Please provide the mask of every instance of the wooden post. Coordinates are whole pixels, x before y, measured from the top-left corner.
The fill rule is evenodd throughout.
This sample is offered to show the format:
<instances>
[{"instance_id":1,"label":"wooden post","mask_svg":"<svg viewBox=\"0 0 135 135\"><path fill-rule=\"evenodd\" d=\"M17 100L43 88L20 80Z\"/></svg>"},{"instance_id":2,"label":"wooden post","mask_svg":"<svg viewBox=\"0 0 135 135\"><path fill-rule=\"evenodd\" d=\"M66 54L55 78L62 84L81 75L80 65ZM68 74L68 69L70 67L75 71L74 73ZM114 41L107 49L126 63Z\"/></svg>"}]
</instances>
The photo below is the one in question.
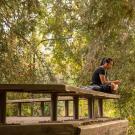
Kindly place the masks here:
<instances>
[{"instance_id":1,"label":"wooden post","mask_svg":"<svg viewBox=\"0 0 135 135\"><path fill-rule=\"evenodd\" d=\"M88 117L89 119L93 119L94 117L94 98L93 97L89 97L88 100Z\"/></svg>"},{"instance_id":2,"label":"wooden post","mask_svg":"<svg viewBox=\"0 0 135 135\"><path fill-rule=\"evenodd\" d=\"M98 107L99 117L103 117L103 99L98 99Z\"/></svg>"},{"instance_id":3,"label":"wooden post","mask_svg":"<svg viewBox=\"0 0 135 135\"><path fill-rule=\"evenodd\" d=\"M34 106L34 102L31 102L31 116L33 116L33 112Z\"/></svg>"},{"instance_id":4,"label":"wooden post","mask_svg":"<svg viewBox=\"0 0 135 135\"><path fill-rule=\"evenodd\" d=\"M73 99L73 114L74 120L77 120L79 117L79 97L78 96L74 96Z\"/></svg>"},{"instance_id":5,"label":"wooden post","mask_svg":"<svg viewBox=\"0 0 135 135\"><path fill-rule=\"evenodd\" d=\"M21 102L18 102L18 114L19 118L21 116L22 106L21 108L22 104Z\"/></svg>"},{"instance_id":6,"label":"wooden post","mask_svg":"<svg viewBox=\"0 0 135 135\"><path fill-rule=\"evenodd\" d=\"M34 104L33 100L30 104L31 104L31 116L33 116ZM34 99L34 95L35 94L31 93L31 98ZM34 55L34 57L35 57L35 56ZM34 60L34 59L33 58L33 60ZM34 67L33 66L33 68L34 68Z\"/></svg>"},{"instance_id":7,"label":"wooden post","mask_svg":"<svg viewBox=\"0 0 135 135\"><path fill-rule=\"evenodd\" d=\"M93 112L93 118L95 118L95 98L93 96L92 101L92 112L93 110L92 114Z\"/></svg>"},{"instance_id":8,"label":"wooden post","mask_svg":"<svg viewBox=\"0 0 135 135\"><path fill-rule=\"evenodd\" d=\"M92 105L93 107L92 98L88 98L88 118L91 119L93 118L93 110L91 109L93 109Z\"/></svg>"},{"instance_id":9,"label":"wooden post","mask_svg":"<svg viewBox=\"0 0 135 135\"><path fill-rule=\"evenodd\" d=\"M44 116L44 101L41 101L40 107L41 109L41 116Z\"/></svg>"},{"instance_id":10,"label":"wooden post","mask_svg":"<svg viewBox=\"0 0 135 135\"><path fill-rule=\"evenodd\" d=\"M56 93L52 93L51 96L51 121L57 121L57 94Z\"/></svg>"},{"instance_id":11,"label":"wooden post","mask_svg":"<svg viewBox=\"0 0 135 135\"><path fill-rule=\"evenodd\" d=\"M65 117L68 117L69 115L69 101L67 100L65 100Z\"/></svg>"},{"instance_id":12,"label":"wooden post","mask_svg":"<svg viewBox=\"0 0 135 135\"><path fill-rule=\"evenodd\" d=\"M6 121L6 92L4 91L0 91L0 123L5 123Z\"/></svg>"}]
</instances>

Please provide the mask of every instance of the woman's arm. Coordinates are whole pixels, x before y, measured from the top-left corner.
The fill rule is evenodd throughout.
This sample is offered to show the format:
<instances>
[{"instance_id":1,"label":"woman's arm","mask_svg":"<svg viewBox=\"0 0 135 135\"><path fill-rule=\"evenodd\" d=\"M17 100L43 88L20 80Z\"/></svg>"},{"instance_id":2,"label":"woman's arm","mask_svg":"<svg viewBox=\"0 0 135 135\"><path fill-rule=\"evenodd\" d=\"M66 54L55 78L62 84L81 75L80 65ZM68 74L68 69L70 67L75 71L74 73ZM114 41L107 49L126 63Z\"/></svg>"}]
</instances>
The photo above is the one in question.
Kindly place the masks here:
<instances>
[{"instance_id":1,"label":"woman's arm","mask_svg":"<svg viewBox=\"0 0 135 135\"><path fill-rule=\"evenodd\" d=\"M118 84L122 81L118 80L111 81L106 78L105 75L101 75L103 74L99 75L100 79L102 84L106 84L113 83Z\"/></svg>"}]
</instances>

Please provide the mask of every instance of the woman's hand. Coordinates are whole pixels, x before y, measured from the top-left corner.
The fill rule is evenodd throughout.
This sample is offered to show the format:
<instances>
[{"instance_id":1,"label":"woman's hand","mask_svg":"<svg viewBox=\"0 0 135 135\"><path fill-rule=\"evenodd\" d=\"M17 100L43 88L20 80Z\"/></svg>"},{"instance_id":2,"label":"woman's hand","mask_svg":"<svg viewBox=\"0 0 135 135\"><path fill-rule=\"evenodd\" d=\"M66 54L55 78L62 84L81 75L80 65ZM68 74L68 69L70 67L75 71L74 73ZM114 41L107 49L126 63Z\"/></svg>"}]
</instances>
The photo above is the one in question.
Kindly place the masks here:
<instances>
[{"instance_id":1,"label":"woman's hand","mask_svg":"<svg viewBox=\"0 0 135 135\"><path fill-rule=\"evenodd\" d=\"M122 83L121 82L120 80L116 80L114 81L113 82L113 83L118 84Z\"/></svg>"}]
</instances>

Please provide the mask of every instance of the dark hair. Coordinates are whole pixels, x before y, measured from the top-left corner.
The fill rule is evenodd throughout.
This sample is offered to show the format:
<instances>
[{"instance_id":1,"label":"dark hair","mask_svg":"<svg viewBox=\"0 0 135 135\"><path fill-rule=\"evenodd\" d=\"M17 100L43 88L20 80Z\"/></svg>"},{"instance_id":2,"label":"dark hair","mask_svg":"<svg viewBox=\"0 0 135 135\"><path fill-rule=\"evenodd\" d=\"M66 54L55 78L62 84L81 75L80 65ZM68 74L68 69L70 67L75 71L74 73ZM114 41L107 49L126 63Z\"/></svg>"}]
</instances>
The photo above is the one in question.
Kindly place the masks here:
<instances>
[{"instance_id":1,"label":"dark hair","mask_svg":"<svg viewBox=\"0 0 135 135\"><path fill-rule=\"evenodd\" d=\"M103 58L100 65L104 65L105 63L109 63L114 60L111 59L113 58Z\"/></svg>"}]
</instances>

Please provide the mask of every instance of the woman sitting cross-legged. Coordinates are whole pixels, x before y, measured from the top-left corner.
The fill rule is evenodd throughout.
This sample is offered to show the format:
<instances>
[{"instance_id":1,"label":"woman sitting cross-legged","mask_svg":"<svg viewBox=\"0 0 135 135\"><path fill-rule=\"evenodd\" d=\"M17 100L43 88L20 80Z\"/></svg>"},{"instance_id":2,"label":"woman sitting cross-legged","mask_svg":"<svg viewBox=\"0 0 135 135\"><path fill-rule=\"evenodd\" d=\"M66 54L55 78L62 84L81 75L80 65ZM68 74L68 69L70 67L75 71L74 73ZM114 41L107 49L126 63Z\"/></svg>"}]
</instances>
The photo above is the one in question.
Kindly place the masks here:
<instances>
[{"instance_id":1,"label":"woman sitting cross-legged","mask_svg":"<svg viewBox=\"0 0 135 135\"><path fill-rule=\"evenodd\" d=\"M101 63L101 67L100 65L94 72L92 76L92 89L97 90L99 90L103 92L112 93L117 93L118 88L118 84L119 85L121 81L119 80L110 81L107 76L107 70L111 69L113 64L113 60L110 58L104 58Z\"/></svg>"}]
</instances>

